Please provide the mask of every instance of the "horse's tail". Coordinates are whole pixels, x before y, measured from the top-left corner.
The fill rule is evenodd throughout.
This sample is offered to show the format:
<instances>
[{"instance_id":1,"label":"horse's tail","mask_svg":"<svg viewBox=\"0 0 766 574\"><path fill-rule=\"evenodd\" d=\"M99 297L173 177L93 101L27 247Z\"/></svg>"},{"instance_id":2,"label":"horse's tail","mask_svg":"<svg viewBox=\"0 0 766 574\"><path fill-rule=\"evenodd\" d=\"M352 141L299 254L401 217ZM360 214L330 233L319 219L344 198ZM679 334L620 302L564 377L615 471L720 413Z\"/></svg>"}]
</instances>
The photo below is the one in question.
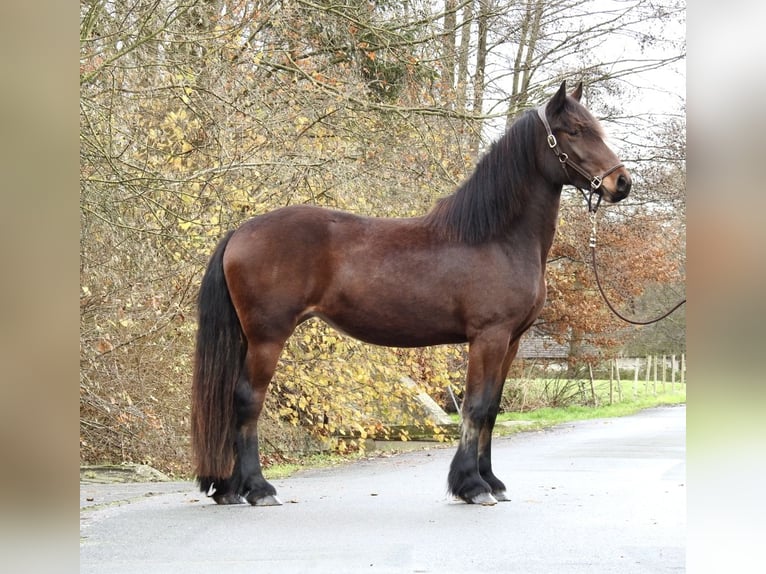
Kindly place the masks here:
<instances>
[{"instance_id":1,"label":"horse's tail","mask_svg":"<svg viewBox=\"0 0 766 574\"><path fill-rule=\"evenodd\" d=\"M201 488L206 491L212 483L228 478L233 472L235 456L234 451L237 418L235 406L235 389L243 367L247 343L230 297L223 270L223 254L234 231L228 233L218 245L209 262L201 283L198 301L198 325L194 363L191 414L191 438L196 476Z\"/></svg>"}]
</instances>

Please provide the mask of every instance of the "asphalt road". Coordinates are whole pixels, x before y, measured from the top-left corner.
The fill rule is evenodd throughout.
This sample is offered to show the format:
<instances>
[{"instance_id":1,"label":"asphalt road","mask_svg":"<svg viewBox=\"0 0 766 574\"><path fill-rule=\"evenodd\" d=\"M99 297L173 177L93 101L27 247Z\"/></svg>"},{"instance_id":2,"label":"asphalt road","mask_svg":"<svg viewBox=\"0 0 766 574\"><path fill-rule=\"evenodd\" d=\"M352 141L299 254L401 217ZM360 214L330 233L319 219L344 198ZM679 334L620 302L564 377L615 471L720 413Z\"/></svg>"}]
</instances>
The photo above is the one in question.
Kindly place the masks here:
<instances>
[{"instance_id":1,"label":"asphalt road","mask_svg":"<svg viewBox=\"0 0 766 574\"><path fill-rule=\"evenodd\" d=\"M506 483L511 500L489 508L453 501L446 493L446 473L455 448L420 451L354 463L336 468L304 471L286 479L273 481L284 503L282 507L216 506L187 482L81 486L81 516L80 573L133 573L309 573L313 574L406 573L646 573L685 572L686 507L685 466L685 406L647 410L632 417L581 422L495 440L493 458L496 472Z\"/></svg>"}]
</instances>

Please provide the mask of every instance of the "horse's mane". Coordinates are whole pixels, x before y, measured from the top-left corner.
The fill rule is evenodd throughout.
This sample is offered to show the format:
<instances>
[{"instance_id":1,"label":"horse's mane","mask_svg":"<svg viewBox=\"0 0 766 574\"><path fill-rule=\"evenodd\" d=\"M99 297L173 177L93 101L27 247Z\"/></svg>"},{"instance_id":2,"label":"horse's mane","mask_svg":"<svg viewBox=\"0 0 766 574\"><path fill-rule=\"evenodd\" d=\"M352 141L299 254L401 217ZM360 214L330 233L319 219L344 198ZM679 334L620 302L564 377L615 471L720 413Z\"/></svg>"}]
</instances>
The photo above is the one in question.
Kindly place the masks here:
<instances>
[{"instance_id":1,"label":"horse's mane","mask_svg":"<svg viewBox=\"0 0 766 574\"><path fill-rule=\"evenodd\" d=\"M535 166L535 114L528 111L515 121L500 139L493 143L487 152L479 161L473 173L458 188L453 194L439 200L434 207L426 216L426 223L432 228L442 232L448 239L475 244L498 238L506 233L523 208L531 171Z\"/></svg>"}]
</instances>

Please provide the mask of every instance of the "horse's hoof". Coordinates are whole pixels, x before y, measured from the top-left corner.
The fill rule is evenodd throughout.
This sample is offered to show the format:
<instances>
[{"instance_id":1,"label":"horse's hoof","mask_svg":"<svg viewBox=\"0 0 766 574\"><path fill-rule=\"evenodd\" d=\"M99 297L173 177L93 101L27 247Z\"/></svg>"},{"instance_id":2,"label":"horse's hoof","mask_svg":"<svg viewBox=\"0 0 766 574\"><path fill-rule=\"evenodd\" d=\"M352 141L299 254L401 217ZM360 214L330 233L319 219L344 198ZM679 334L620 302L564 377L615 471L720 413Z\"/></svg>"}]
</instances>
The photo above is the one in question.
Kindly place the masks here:
<instances>
[{"instance_id":1,"label":"horse's hoof","mask_svg":"<svg viewBox=\"0 0 766 574\"><path fill-rule=\"evenodd\" d=\"M241 504L246 501L238 494L234 493L225 493L227 494L215 495L211 496L217 504L222 505Z\"/></svg>"},{"instance_id":2,"label":"horse's hoof","mask_svg":"<svg viewBox=\"0 0 766 574\"><path fill-rule=\"evenodd\" d=\"M283 504L277 496L273 495L267 495L262 497L251 500L249 500L250 504L254 506L280 506Z\"/></svg>"},{"instance_id":3,"label":"horse's hoof","mask_svg":"<svg viewBox=\"0 0 766 574\"><path fill-rule=\"evenodd\" d=\"M486 506L491 506L497 504L498 500L490 493L483 492L478 494L471 498L470 503L474 504L478 504Z\"/></svg>"},{"instance_id":4,"label":"horse's hoof","mask_svg":"<svg viewBox=\"0 0 766 574\"><path fill-rule=\"evenodd\" d=\"M504 491L496 491L492 493L495 499L499 502L506 502L511 501L511 500L506 493L506 491L502 490Z\"/></svg>"}]
</instances>

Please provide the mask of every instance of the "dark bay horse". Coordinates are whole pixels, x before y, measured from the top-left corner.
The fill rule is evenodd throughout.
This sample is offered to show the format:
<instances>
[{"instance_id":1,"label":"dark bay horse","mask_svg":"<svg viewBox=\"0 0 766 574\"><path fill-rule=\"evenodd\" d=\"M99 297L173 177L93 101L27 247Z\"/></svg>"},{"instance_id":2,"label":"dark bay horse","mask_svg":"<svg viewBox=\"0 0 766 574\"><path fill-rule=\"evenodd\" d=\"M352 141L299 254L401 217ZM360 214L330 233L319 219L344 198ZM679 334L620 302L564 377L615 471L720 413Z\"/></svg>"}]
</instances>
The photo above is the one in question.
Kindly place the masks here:
<instances>
[{"instance_id":1,"label":"dark bay horse","mask_svg":"<svg viewBox=\"0 0 766 574\"><path fill-rule=\"evenodd\" d=\"M219 243L203 277L199 297L199 317L192 396L192 441L198 485L220 504L248 502L254 505L279 504L274 487L263 478L259 459L257 422L283 346L298 324L315 316L359 340L378 345L407 347L469 342L469 354L460 441L448 474L449 492L468 503L491 504L507 499L505 485L492 473L491 438L504 382L522 335L539 315L547 294L544 276L547 256L555 234L562 185L589 186L598 199L616 203L628 195L631 185L630 175L605 143L600 125L581 103L582 84L568 95L564 83L548 103L519 117L478 163L473 173L452 195L440 200L426 216L406 219L369 218L311 206L286 207L252 218Z\"/></svg>"}]
</instances>

